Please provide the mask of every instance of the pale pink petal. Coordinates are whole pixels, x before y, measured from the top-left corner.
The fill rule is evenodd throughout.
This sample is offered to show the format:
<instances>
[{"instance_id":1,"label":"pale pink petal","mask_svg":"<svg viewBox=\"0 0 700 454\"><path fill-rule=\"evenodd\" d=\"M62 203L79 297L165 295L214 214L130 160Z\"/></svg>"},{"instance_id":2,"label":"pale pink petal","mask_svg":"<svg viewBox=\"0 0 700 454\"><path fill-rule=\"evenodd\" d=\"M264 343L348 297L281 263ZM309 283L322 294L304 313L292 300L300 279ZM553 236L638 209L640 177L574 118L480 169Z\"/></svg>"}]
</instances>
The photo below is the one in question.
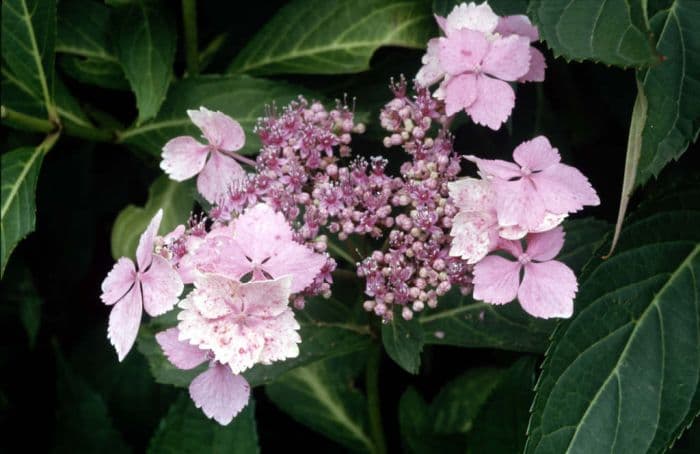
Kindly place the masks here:
<instances>
[{"instance_id":1,"label":"pale pink petal","mask_svg":"<svg viewBox=\"0 0 700 454\"><path fill-rule=\"evenodd\" d=\"M293 241L293 231L282 213L276 212L268 205L260 203L247 210L235 222L233 227L235 240L245 252L245 255L255 262L259 263L268 258L280 248Z\"/></svg>"},{"instance_id":2,"label":"pale pink petal","mask_svg":"<svg viewBox=\"0 0 700 454\"><path fill-rule=\"evenodd\" d=\"M490 160L477 158L477 156L469 155L464 157L470 161L475 163L478 167L479 171L489 177L495 177L503 180L507 180L513 178L521 177L521 169L514 163L501 160Z\"/></svg>"},{"instance_id":3,"label":"pale pink petal","mask_svg":"<svg viewBox=\"0 0 700 454\"><path fill-rule=\"evenodd\" d=\"M525 15L512 15L500 18L497 26L494 32L501 34L502 36L517 35L527 37L531 42L539 40L538 28L531 24L529 18Z\"/></svg>"},{"instance_id":4,"label":"pale pink petal","mask_svg":"<svg viewBox=\"0 0 700 454\"><path fill-rule=\"evenodd\" d=\"M510 240L518 240L524 238L529 233L536 233L548 231L561 224L562 221L568 216L567 214L557 215L547 212L546 212L542 222L535 228L530 230L518 225L499 227L499 237Z\"/></svg>"},{"instance_id":5,"label":"pale pink petal","mask_svg":"<svg viewBox=\"0 0 700 454\"><path fill-rule=\"evenodd\" d=\"M186 230L185 226L183 224L179 224L179 225L175 227L173 231L170 232L163 236L163 242L166 243L170 243L177 240L178 239L184 235Z\"/></svg>"},{"instance_id":6,"label":"pale pink petal","mask_svg":"<svg viewBox=\"0 0 700 454\"><path fill-rule=\"evenodd\" d=\"M449 117L471 106L476 100L478 95L477 88L477 83L476 76L472 74L463 74L450 79L444 87L444 96L446 108L446 113Z\"/></svg>"},{"instance_id":7,"label":"pale pink petal","mask_svg":"<svg viewBox=\"0 0 700 454\"><path fill-rule=\"evenodd\" d=\"M561 214L575 212L582 209L584 205L598 205L600 201L596 192L592 187L587 178L576 168L560 163L551 166L531 176L543 201L545 208L552 213Z\"/></svg>"},{"instance_id":8,"label":"pale pink petal","mask_svg":"<svg viewBox=\"0 0 700 454\"><path fill-rule=\"evenodd\" d=\"M447 29L446 33L450 34L457 30L464 29L475 30L484 33L490 34L495 30L498 24L499 18L493 11L486 1L478 5L473 2L468 3L461 3L453 8L446 18Z\"/></svg>"},{"instance_id":9,"label":"pale pink petal","mask_svg":"<svg viewBox=\"0 0 700 454\"><path fill-rule=\"evenodd\" d=\"M513 225L511 226L499 227L498 232L499 237L508 240L519 240L525 237L529 232L528 230L518 225Z\"/></svg>"},{"instance_id":10,"label":"pale pink petal","mask_svg":"<svg viewBox=\"0 0 700 454\"><path fill-rule=\"evenodd\" d=\"M531 46L530 49L530 65L527 73L518 79L519 82L541 82L545 80L546 61L544 55L537 49Z\"/></svg>"},{"instance_id":11,"label":"pale pink petal","mask_svg":"<svg viewBox=\"0 0 700 454\"><path fill-rule=\"evenodd\" d=\"M243 301L244 308L246 314L265 318L277 316L288 309L289 299L291 293L292 277L288 275L277 279L262 281L257 281L241 284L238 290L238 295Z\"/></svg>"},{"instance_id":12,"label":"pale pink petal","mask_svg":"<svg viewBox=\"0 0 700 454\"><path fill-rule=\"evenodd\" d=\"M448 183L448 187L449 195L458 209L462 211L470 211L489 212L494 210L495 198L491 188L490 182L487 180L466 177L456 181Z\"/></svg>"},{"instance_id":13,"label":"pale pink petal","mask_svg":"<svg viewBox=\"0 0 700 454\"><path fill-rule=\"evenodd\" d=\"M457 75L467 72L473 71L480 65L490 46L489 42L482 32L464 29L456 31L444 38L439 38L439 57L442 68L450 75Z\"/></svg>"},{"instance_id":14,"label":"pale pink petal","mask_svg":"<svg viewBox=\"0 0 700 454\"><path fill-rule=\"evenodd\" d=\"M428 41L427 52L422 58L423 65L419 70L415 78L417 83L424 87L428 87L443 78L445 74L440 64L439 55L439 39L435 38Z\"/></svg>"},{"instance_id":15,"label":"pale pink petal","mask_svg":"<svg viewBox=\"0 0 700 454\"><path fill-rule=\"evenodd\" d=\"M169 140L163 148L162 159L159 167L175 181L183 181L192 177L199 173L204 167L209 150L207 146L200 143L190 136L182 136Z\"/></svg>"},{"instance_id":16,"label":"pale pink petal","mask_svg":"<svg viewBox=\"0 0 700 454\"><path fill-rule=\"evenodd\" d=\"M520 241L514 240L516 241L506 240L498 237L497 244L497 248L501 250L505 251L509 253L517 260L523 253L522 245Z\"/></svg>"},{"instance_id":17,"label":"pale pink petal","mask_svg":"<svg viewBox=\"0 0 700 454\"><path fill-rule=\"evenodd\" d=\"M473 282L474 287L473 294L474 298L492 304L505 304L515 299L517 295L520 277L519 275L521 267L520 263L516 261L514 262L498 256L491 255L486 257L474 266L473 275L474 273Z\"/></svg>"},{"instance_id":18,"label":"pale pink petal","mask_svg":"<svg viewBox=\"0 0 700 454\"><path fill-rule=\"evenodd\" d=\"M207 352L185 342L179 340L179 330L175 327L162 331L155 335L157 341L169 361L176 367L180 369L186 370L194 368L201 364L207 360Z\"/></svg>"},{"instance_id":19,"label":"pale pink petal","mask_svg":"<svg viewBox=\"0 0 700 454\"><path fill-rule=\"evenodd\" d=\"M240 124L229 116L217 111L211 111L201 106L199 110L188 110L187 112L190 118L196 126L198 126L211 145L219 150L230 151L235 151L241 149L245 143L245 134Z\"/></svg>"},{"instance_id":20,"label":"pale pink petal","mask_svg":"<svg viewBox=\"0 0 700 454\"><path fill-rule=\"evenodd\" d=\"M211 238L207 238L201 246L195 252L193 257L185 262L185 271L195 269L198 271L187 276L195 278L198 273L215 273L233 279L239 279L253 270L253 266L246 256L246 252L234 238L222 235L218 235Z\"/></svg>"},{"instance_id":21,"label":"pale pink petal","mask_svg":"<svg viewBox=\"0 0 700 454\"><path fill-rule=\"evenodd\" d=\"M527 236L527 243L526 252L530 259L542 262L552 260L561 250L564 244L565 233L562 227L559 227L542 233L533 233Z\"/></svg>"},{"instance_id":22,"label":"pale pink petal","mask_svg":"<svg viewBox=\"0 0 700 454\"><path fill-rule=\"evenodd\" d=\"M442 32L446 34L447 32L447 22L445 17L435 14L434 13L434 17L438 25Z\"/></svg>"},{"instance_id":23,"label":"pale pink petal","mask_svg":"<svg viewBox=\"0 0 700 454\"><path fill-rule=\"evenodd\" d=\"M529 171L535 171L542 170L548 167L556 164L560 162L560 156L558 150L552 147L548 139L544 136L539 136L527 141L523 142L515 148L513 155L514 161L518 163L521 167L529 169Z\"/></svg>"},{"instance_id":24,"label":"pale pink petal","mask_svg":"<svg viewBox=\"0 0 700 454\"><path fill-rule=\"evenodd\" d=\"M133 345L137 336L142 313L142 299L140 287L136 285L118 303L114 305L109 317L108 328L108 338L110 342L115 348L118 356L118 360L122 361Z\"/></svg>"},{"instance_id":25,"label":"pale pink petal","mask_svg":"<svg viewBox=\"0 0 700 454\"><path fill-rule=\"evenodd\" d=\"M223 425L229 424L238 413L247 405L250 395L250 386L242 376L234 374L224 366L220 364L216 364L195 378L189 386L189 394L197 408L201 408L205 415Z\"/></svg>"},{"instance_id":26,"label":"pale pink petal","mask_svg":"<svg viewBox=\"0 0 700 454\"><path fill-rule=\"evenodd\" d=\"M136 272L134 264L129 258L121 257L115 264L102 283L101 287L102 291L101 298L102 302L108 305L112 305L121 299L134 285Z\"/></svg>"},{"instance_id":27,"label":"pale pink petal","mask_svg":"<svg viewBox=\"0 0 700 454\"><path fill-rule=\"evenodd\" d=\"M243 302L237 297L241 286L239 282L219 275L207 274L197 279L195 285L204 297L198 298L192 298L192 303L201 316L208 319L216 319L231 314L236 311L243 312Z\"/></svg>"},{"instance_id":28,"label":"pale pink petal","mask_svg":"<svg viewBox=\"0 0 700 454\"><path fill-rule=\"evenodd\" d=\"M530 44L527 38L515 35L497 39L491 43L490 49L484 57L482 65L482 70L486 73L503 80L510 81L514 81L523 76L527 73L530 67Z\"/></svg>"},{"instance_id":29,"label":"pale pink petal","mask_svg":"<svg viewBox=\"0 0 700 454\"><path fill-rule=\"evenodd\" d=\"M528 231L536 228L541 224L546 214L545 205L539 192L528 178L524 178L512 181L506 181L498 179L493 180L493 188L496 195L496 209L499 225L503 227L518 225L528 230Z\"/></svg>"},{"instance_id":30,"label":"pale pink petal","mask_svg":"<svg viewBox=\"0 0 700 454\"><path fill-rule=\"evenodd\" d=\"M234 184L244 178L246 174L241 165L232 158L225 155L217 151L213 151L203 170L199 175L197 181L197 189L203 195L205 199L211 203L217 203L222 196L226 195Z\"/></svg>"},{"instance_id":31,"label":"pale pink petal","mask_svg":"<svg viewBox=\"0 0 700 454\"><path fill-rule=\"evenodd\" d=\"M294 314L291 308L286 308L284 312L273 318L265 321L263 332L265 340L265 344L260 356L260 362L263 364L269 364L273 362L296 357L300 354L298 345L301 341L298 331L300 326L294 317Z\"/></svg>"},{"instance_id":32,"label":"pale pink petal","mask_svg":"<svg viewBox=\"0 0 700 454\"><path fill-rule=\"evenodd\" d=\"M542 263L528 263L525 267L524 277L518 293L519 302L525 311L536 317L545 318L559 317L568 319L573 313L573 300L578 288L576 278L572 270L562 263L557 261L550 261Z\"/></svg>"},{"instance_id":33,"label":"pale pink petal","mask_svg":"<svg viewBox=\"0 0 700 454\"><path fill-rule=\"evenodd\" d=\"M160 255L154 255L152 263L150 267L141 277L144 310L151 316L156 316L161 315L171 310L178 301L178 298L184 289L184 285L180 277L167 260Z\"/></svg>"},{"instance_id":34,"label":"pale pink petal","mask_svg":"<svg viewBox=\"0 0 700 454\"><path fill-rule=\"evenodd\" d=\"M292 279L291 290L294 293L304 290L307 286L311 284L320 271L326 261L326 256L315 252L306 246L291 241L275 251L270 257L268 261L261 266L263 270L270 274L271 277L276 278L287 275L291 275Z\"/></svg>"},{"instance_id":35,"label":"pale pink petal","mask_svg":"<svg viewBox=\"0 0 700 454\"><path fill-rule=\"evenodd\" d=\"M465 109L467 113L475 123L488 127L494 130L498 130L501 126L509 117L515 105L515 93L509 84L503 81L491 78L482 74L477 77L477 98L470 106Z\"/></svg>"},{"instance_id":36,"label":"pale pink petal","mask_svg":"<svg viewBox=\"0 0 700 454\"><path fill-rule=\"evenodd\" d=\"M159 229L163 214L163 210L159 209L154 216L145 230L140 237L136 252L137 263L139 271L144 272L150 265L152 260L154 248L154 241Z\"/></svg>"},{"instance_id":37,"label":"pale pink petal","mask_svg":"<svg viewBox=\"0 0 700 454\"><path fill-rule=\"evenodd\" d=\"M453 238L449 254L451 256L460 257L469 264L473 264L478 262L482 259L496 246L492 239L493 237L492 230L496 228L495 217L489 213L471 212L459 212L454 218L452 228L450 234Z\"/></svg>"}]
</instances>

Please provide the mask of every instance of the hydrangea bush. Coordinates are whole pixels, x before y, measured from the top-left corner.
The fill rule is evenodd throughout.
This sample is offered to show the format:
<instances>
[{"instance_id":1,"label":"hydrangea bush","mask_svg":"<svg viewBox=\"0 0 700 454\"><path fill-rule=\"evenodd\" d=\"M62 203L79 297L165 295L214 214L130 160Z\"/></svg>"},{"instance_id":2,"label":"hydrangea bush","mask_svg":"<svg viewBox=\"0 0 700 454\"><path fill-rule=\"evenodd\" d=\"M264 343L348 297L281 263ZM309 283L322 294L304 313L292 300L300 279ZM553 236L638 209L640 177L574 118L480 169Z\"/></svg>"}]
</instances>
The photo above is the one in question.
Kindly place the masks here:
<instances>
[{"instance_id":1,"label":"hydrangea bush","mask_svg":"<svg viewBox=\"0 0 700 454\"><path fill-rule=\"evenodd\" d=\"M3 3L3 124L48 135L39 147L23 147L3 154L2 268L17 242L34 228L34 194L41 161L61 135L128 145L161 170L144 208L128 207L117 217L112 232L113 267L93 270L103 276L100 299L108 308L106 337L120 363L144 356L138 367L162 385L188 389L171 406L149 443L149 449L258 451L258 434L267 430L265 417L255 419L253 397L268 399L294 419L353 452L454 450L476 452L659 452L668 450L700 411L700 320L697 174L658 188L623 224L631 194L697 138L700 115L700 72L692 57L700 53L700 38L688 23L700 18L700 6L689 0L670 0L668 8L634 1L433 2L364 0L359 2L297 0L280 9L225 70L234 76L196 76L226 39L218 38L198 52L196 11L214 6L182 1L185 78L170 83L176 45L170 8L146 0L106 6L86 0L73 0L57 6L50 0L9 0ZM576 163L595 160L587 169L610 165L602 156L571 156L568 138L542 127L543 81L568 84L560 57L636 68L637 97L632 110L620 203L602 198ZM376 48L386 45L421 49L406 72L386 74L385 101L366 111L362 102L370 84L349 85L332 95L263 76L286 74L346 74L365 70ZM497 360L499 366L471 367L452 382L440 383L431 404L414 387L434 364L420 360L442 345L520 352ZM110 89L132 88L139 116L131 127L110 129L121 121L75 100L53 69L54 53L64 53L63 72L78 81ZM385 429L397 410L387 407L387 388L406 389L398 404L399 445ZM518 105L535 94L534 128L513 130L523 120ZM585 211L618 209L617 226L591 218ZM463 362L471 350L454 350L435 359ZM59 369L72 373L55 341ZM106 442L115 436L108 429L98 440ZM252 389L264 384L267 398Z\"/></svg>"}]
</instances>

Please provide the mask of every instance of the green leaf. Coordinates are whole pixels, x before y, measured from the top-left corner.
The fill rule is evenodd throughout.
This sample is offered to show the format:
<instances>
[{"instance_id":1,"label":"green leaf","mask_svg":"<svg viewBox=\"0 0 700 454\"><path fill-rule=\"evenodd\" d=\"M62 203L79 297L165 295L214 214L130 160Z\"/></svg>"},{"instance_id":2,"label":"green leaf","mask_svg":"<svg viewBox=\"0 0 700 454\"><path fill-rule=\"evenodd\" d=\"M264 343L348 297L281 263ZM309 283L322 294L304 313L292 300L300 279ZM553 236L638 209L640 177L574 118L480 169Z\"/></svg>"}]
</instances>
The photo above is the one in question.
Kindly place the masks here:
<instances>
[{"instance_id":1,"label":"green leaf","mask_svg":"<svg viewBox=\"0 0 700 454\"><path fill-rule=\"evenodd\" d=\"M697 277L700 270L700 207L696 198L694 210L667 210L636 219L622 231L616 254L606 260L594 263L577 297L575 318L562 324L553 337L537 388L526 452L663 452L700 410L700 401L697 397L700 374L700 296Z\"/></svg>"},{"instance_id":2,"label":"green leaf","mask_svg":"<svg viewBox=\"0 0 700 454\"><path fill-rule=\"evenodd\" d=\"M431 426L429 406L415 388L409 387L400 399L398 411L401 434L405 452L414 453L440 452L444 453L448 445L444 441L434 436L431 430ZM446 452L453 452L450 449Z\"/></svg>"},{"instance_id":3,"label":"green leaf","mask_svg":"<svg viewBox=\"0 0 700 454\"><path fill-rule=\"evenodd\" d=\"M64 55L59 60L59 65L67 75L78 81L100 87L117 90L129 90L130 86L119 63L106 60L91 58L86 58L69 55Z\"/></svg>"},{"instance_id":4,"label":"green leaf","mask_svg":"<svg viewBox=\"0 0 700 454\"><path fill-rule=\"evenodd\" d=\"M17 313L27 333L30 347L33 348L35 344L41 321L41 310L42 300L38 293L29 270L26 265L21 260L17 260L8 270L3 281L0 294L5 304L8 305L10 310Z\"/></svg>"},{"instance_id":5,"label":"green leaf","mask_svg":"<svg viewBox=\"0 0 700 454\"><path fill-rule=\"evenodd\" d=\"M353 381L364 362L364 354L355 354L317 362L310 365L294 369L277 378L274 382L266 386L266 394L276 405L296 420L353 451L366 452L374 452L375 448L369 434L369 427L366 397L354 387Z\"/></svg>"},{"instance_id":6,"label":"green leaf","mask_svg":"<svg viewBox=\"0 0 700 454\"><path fill-rule=\"evenodd\" d=\"M555 56L562 56L570 60L589 60L622 67L640 67L659 63L659 58L653 45L645 10L641 1L615 0L531 0L529 7L529 15L539 28L540 36L554 52Z\"/></svg>"},{"instance_id":7,"label":"green leaf","mask_svg":"<svg viewBox=\"0 0 700 454\"><path fill-rule=\"evenodd\" d=\"M496 14L502 16L509 15L526 14L528 0L490 0L488 3ZM451 12L454 7L465 2L462 0L433 0L433 12L438 15L445 16Z\"/></svg>"},{"instance_id":8,"label":"green leaf","mask_svg":"<svg viewBox=\"0 0 700 454\"><path fill-rule=\"evenodd\" d=\"M91 0L61 0L58 6L58 25L56 47L56 52L109 61L116 63L119 62L111 42L110 33L110 9L101 3Z\"/></svg>"},{"instance_id":9,"label":"green leaf","mask_svg":"<svg viewBox=\"0 0 700 454\"><path fill-rule=\"evenodd\" d=\"M139 113L137 123L141 123L156 116L164 100L171 80L176 46L176 34L174 22L170 9L146 0L142 0L133 5L115 10L115 42L117 55L127 78L135 94Z\"/></svg>"},{"instance_id":10,"label":"green leaf","mask_svg":"<svg viewBox=\"0 0 700 454\"><path fill-rule=\"evenodd\" d=\"M648 104L647 118L642 135L641 152L637 168L636 186L641 186L653 176L657 176L666 164L679 158L693 141L697 140L700 129L700 62L697 57L700 53L700 31L697 26L700 21L700 2L692 0L675 0L670 8L663 10L653 17L652 21L661 24L658 34L657 51L664 57L664 61L639 75Z\"/></svg>"},{"instance_id":11,"label":"green leaf","mask_svg":"<svg viewBox=\"0 0 700 454\"><path fill-rule=\"evenodd\" d=\"M121 257L133 257L140 237L158 210L163 208L163 217L159 231L161 233L172 231L176 226L186 222L193 207L194 201L194 190L192 181L181 183L171 180L165 175L161 175L151 184L147 201L144 207L129 205L122 210L115 220L111 234L111 251L115 260Z\"/></svg>"},{"instance_id":12,"label":"green leaf","mask_svg":"<svg viewBox=\"0 0 700 454\"><path fill-rule=\"evenodd\" d=\"M54 60L54 49L56 37L56 7L55 0L4 0L2 4L2 51L3 67L7 67L8 71L16 75L17 79L21 80L33 97L40 99L47 112L50 119L54 119L56 115L53 98Z\"/></svg>"},{"instance_id":13,"label":"green leaf","mask_svg":"<svg viewBox=\"0 0 700 454\"><path fill-rule=\"evenodd\" d=\"M564 246L556 259L565 263L577 274L582 270L585 264L593 257L595 252L612 229L610 223L590 217L572 220L568 220L563 223L563 227L565 232L565 241Z\"/></svg>"},{"instance_id":14,"label":"green leaf","mask_svg":"<svg viewBox=\"0 0 700 454\"><path fill-rule=\"evenodd\" d=\"M457 289L453 289L439 300L438 308L423 315L419 319L425 333L426 344L449 345L474 348L493 348L516 351L540 353L546 349L549 336L554 328L556 321L535 318L524 312L516 301L500 306L474 301L470 295L464 296Z\"/></svg>"},{"instance_id":15,"label":"green leaf","mask_svg":"<svg viewBox=\"0 0 700 454\"><path fill-rule=\"evenodd\" d=\"M1 176L1 196L2 204L0 214L0 278L3 274L8 260L17 243L34 230L36 213L35 199L36 185L45 149L40 146L35 148L27 147L19 148L3 154L0 158Z\"/></svg>"},{"instance_id":16,"label":"green leaf","mask_svg":"<svg viewBox=\"0 0 700 454\"><path fill-rule=\"evenodd\" d=\"M277 106L283 106L303 93L313 99L313 95L303 88L282 82L251 78L246 76L202 76L194 78L188 78L173 85L159 114L153 121L127 131L121 135L121 140L127 144L159 157L163 146L171 138L182 135L201 136L201 132L193 125L186 112L189 109L196 109L203 106L213 110L219 110L231 116L241 124L246 134L246 144L240 152L244 154L256 154L260 147L260 140L253 131L257 119L265 114L265 106L275 102Z\"/></svg>"},{"instance_id":17,"label":"green leaf","mask_svg":"<svg viewBox=\"0 0 700 454\"><path fill-rule=\"evenodd\" d=\"M222 426L205 416L200 409L196 408L187 394L182 393L162 420L151 440L147 452L151 454L181 453L183 454L208 452L213 453L250 454L259 452L258 439L255 421L255 403L252 398L242 412L236 416L232 422L226 426Z\"/></svg>"},{"instance_id":18,"label":"green leaf","mask_svg":"<svg viewBox=\"0 0 700 454\"><path fill-rule=\"evenodd\" d=\"M295 0L282 8L258 33L237 56L229 68L229 72L261 75L280 74L332 74L355 73L368 69L371 56L378 48L384 46L397 46L424 49L428 40L438 32L431 11L429 0L366 0L351 2L340 0Z\"/></svg>"},{"instance_id":19,"label":"green leaf","mask_svg":"<svg viewBox=\"0 0 700 454\"><path fill-rule=\"evenodd\" d=\"M58 399L57 405L54 447L53 451L57 453L93 452L110 453L125 453L130 452L121 435L114 427L104 401L81 377L74 372L56 346L57 391L56 395Z\"/></svg>"},{"instance_id":20,"label":"green leaf","mask_svg":"<svg viewBox=\"0 0 700 454\"><path fill-rule=\"evenodd\" d=\"M353 322L352 312L345 306L334 300L316 298L307 301L304 310L296 312L296 317L301 327L300 334L302 339L299 356L269 365L259 364L243 374L252 386L264 385L271 382L286 371L321 360L367 349L371 341L367 325ZM189 371L180 370L171 365L162 352L154 337L156 333L176 325L173 313L155 319L150 323L141 327L137 341L138 350L148 359L151 371L157 383L168 384L183 387L188 386L192 379L202 371L205 366Z\"/></svg>"},{"instance_id":21,"label":"green leaf","mask_svg":"<svg viewBox=\"0 0 700 454\"><path fill-rule=\"evenodd\" d=\"M423 328L417 319L413 319L408 321L401 316L400 311L395 311L394 316L392 321L382 325L382 341L387 354L400 366L409 373L414 374L418 373L421 361L420 354L423 348L425 342Z\"/></svg>"},{"instance_id":22,"label":"green leaf","mask_svg":"<svg viewBox=\"0 0 700 454\"><path fill-rule=\"evenodd\" d=\"M495 386L476 417L467 442L467 452L477 454L493 454L522 452L525 444L530 405L534 394L536 359L531 357L523 357L514 363L508 370L499 383Z\"/></svg>"}]
</instances>

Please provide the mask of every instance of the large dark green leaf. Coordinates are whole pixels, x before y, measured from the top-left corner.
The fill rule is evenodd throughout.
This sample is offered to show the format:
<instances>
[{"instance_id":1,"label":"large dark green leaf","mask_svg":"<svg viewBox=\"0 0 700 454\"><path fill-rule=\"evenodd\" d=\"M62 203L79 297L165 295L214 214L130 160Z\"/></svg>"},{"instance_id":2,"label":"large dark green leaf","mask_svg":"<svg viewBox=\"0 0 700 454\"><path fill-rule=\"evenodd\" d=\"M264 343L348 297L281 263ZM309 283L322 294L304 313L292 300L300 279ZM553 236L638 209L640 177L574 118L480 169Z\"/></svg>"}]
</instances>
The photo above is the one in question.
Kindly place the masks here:
<instances>
[{"instance_id":1,"label":"large dark green leaf","mask_svg":"<svg viewBox=\"0 0 700 454\"><path fill-rule=\"evenodd\" d=\"M418 373L421 361L420 354L423 348L425 341L424 331L418 320L414 319L407 321L400 315L400 311L395 311L394 318L391 322L386 323L382 325L382 342L387 353L397 364L410 373L414 374Z\"/></svg>"},{"instance_id":2,"label":"large dark green leaf","mask_svg":"<svg viewBox=\"0 0 700 454\"><path fill-rule=\"evenodd\" d=\"M589 260L593 257L595 252L605 239L607 234L612 230L611 225L607 222L590 217L565 221L563 227L566 235L564 246L557 257L557 260L564 262L577 274Z\"/></svg>"},{"instance_id":3,"label":"large dark green leaf","mask_svg":"<svg viewBox=\"0 0 700 454\"><path fill-rule=\"evenodd\" d=\"M229 69L231 73L268 74L296 73L301 74L331 74L354 73L368 69L371 56L380 46L397 46L417 48L424 48L430 37L437 34L437 28L431 14L430 0L365 0L349 2L342 0L295 0L284 7L267 23L234 60Z\"/></svg>"},{"instance_id":4,"label":"large dark green leaf","mask_svg":"<svg viewBox=\"0 0 700 454\"><path fill-rule=\"evenodd\" d=\"M153 121L127 131L120 136L122 141L154 155L160 155L163 145L172 138L181 135L190 135L199 138L202 134L192 123L186 113L187 109L196 109L203 106L213 110L219 110L231 116L240 122L246 133L246 144L240 152L247 154L256 153L260 147L259 138L252 131L258 118L264 114L265 106L275 102L279 107L302 94L314 97L303 88L282 82L251 78L246 76L204 76L195 78L188 78L173 85L159 114Z\"/></svg>"},{"instance_id":5,"label":"large dark green leaf","mask_svg":"<svg viewBox=\"0 0 700 454\"><path fill-rule=\"evenodd\" d=\"M365 353L353 354L317 362L310 365L296 368L280 376L272 383L266 386L267 395L275 404L297 421L336 441L352 451L363 452L374 452L375 448L368 431L369 424L368 419L367 403L364 395L355 388L353 381L364 363Z\"/></svg>"},{"instance_id":6,"label":"large dark green leaf","mask_svg":"<svg viewBox=\"0 0 700 454\"><path fill-rule=\"evenodd\" d=\"M527 8L528 0L490 0L488 3L496 14L503 16L507 15L526 14ZM433 0L433 10L435 14L445 16L451 12L454 7L465 2L462 0Z\"/></svg>"},{"instance_id":7,"label":"large dark green leaf","mask_svg":"<svg viewBox=\"0 0 700 454\"><path fill-rule=\"evenodd\" d=\"M659 63L659 57L654 48L645 10L640 0L533 0L529 6L529 14L539 29L541 37L553 51L555 55L575 60L590 60L607 64L625 67L633 66L638 67Z\"/></svg>"},{"instance_id":8,"label":"large dark green leaf","mask_svg":"<svg viewBox=\"0 0 700 454\"><path fill-rule=\"evenodd\" d=\"M53 94L54 64L54 49L56 38L56 5L54 0L7 0L2 2L2 53L3 67L7 67L7 71L15 75L35 98L40 99L50 118L55 118L56 114L54 106Z\"/></svg>"},{"instance_id":9,"label":"large dark green leaf","mask_svg":"<svg viewBox=\"0 0 700 454\"><path fill-rule=\"evenodd\" d=\"M269 365L257 365L243 374L252 386L256 386L269 383L288 370L324 359L366 349L371 343L368 326L353 322L351 311L342 304L334 300L319 299L308 300L306 306L302 311L297 312L296 317L301 326L300 335L302 339L299 356ZM202 371L202 367L189 371L182 371L171 365L162 352L154 337L156 333L175 325L174 315L171 313L155 319L149 324L141 327L137 341L138 350L145 355L155 379L159 383L183 387L188 386L192 379Z\"/></svg>"},{"instance_id":10,"label":"large dark green leaf","mask_svg":"<svg viewBox=\"0 0 700 454\"><path fill-rule=\"evenodd\" d=\"M252 454L259 452L258 440L255 421L255 403L252 397L245 409L235 417L233 421L227 426L222 426L205 416L200 409L196 408L187 394L182 393L164 417L150 442L147 453L152 454L167 454L172 453L191 454L204 452L211 453Z\"/></svg>"},{"instance_id":11,"label":"large dark green leaf","mask_svg":"<svg viewBox=\"0 0 700 454\"><path fill-rule=\"evenodd\" d=\"M171 83L176 44L175 24L170 9L157 3L146 0L140 0L132 5L116 9L114 14L116 22L115 35L116 52L125 74L135 94L139 113L138 118L139 124L156 116Z\"/></svg>"},{"instance_id":12,"label":"large dark green leaf","mask_svg":"<svg viewBox=\"0 0 700 454\"><path fill-rule=\"evenodd\" d=\"M134 256L140 235L144 232L153 217L159 209L163 209L163 217L160 228L159 233L163 234L172 231L177 225L186 223L194 204L194 188L191 181L181 183L171 180L166 175L161 175L150 185L147 203L144 207L129 205L122 210L116 218L112 228L111 239L111 250L114 258Z\"/></svg>"},{"instance_id":13,"label":"large dark green leaf","mask_svg":"<svg viewBox=\"0 0 700 454\"><path fill-rule=\"evenodd\" d=\"M0 165L2 174L1 185L1 196L2 204L0 212L0 277L3 274L9 258L16 245L25 237L34 230L36 215L35 197L36 185L45 149L40 146L35 148L29 147L20 148L3 154L0 158Z\"/></svg>"},{"instance_id":14,"label":"large dark green leaf","mask_svg":"<svg viewBox=\"0 0 700 454\"><path fill-rule=\"evenodd\" d=\"M554 335L538 385L530 426L527 452L663 452L700 410L700 401L697 397L700 372L700 296L697 277L700 270L700 210L695 199L696 210L666 210L635 219L622 232L616 253L609 259L592 263L577 298L577 313L575 318L563 324Z\"/></svg>"},{"instance_id":15,"label":"large dark green leaf","mask_svg":"<svg viewBox=\"0 0 700 454\"><path fill-rule=\"evenodd\" d=\"M700 32L697 25L700 21L700 2L692 0L675 0L668 9L664 9L651 19L658 37L657 50L664 57L664 61L650 68L639 76L647 102L647 114L641 140L641 151L637 167L636 185L641 186L653 176L657 176L666 164L679 158L693 141L697 139L700 128Z\"/></svg>"}]
</instances>

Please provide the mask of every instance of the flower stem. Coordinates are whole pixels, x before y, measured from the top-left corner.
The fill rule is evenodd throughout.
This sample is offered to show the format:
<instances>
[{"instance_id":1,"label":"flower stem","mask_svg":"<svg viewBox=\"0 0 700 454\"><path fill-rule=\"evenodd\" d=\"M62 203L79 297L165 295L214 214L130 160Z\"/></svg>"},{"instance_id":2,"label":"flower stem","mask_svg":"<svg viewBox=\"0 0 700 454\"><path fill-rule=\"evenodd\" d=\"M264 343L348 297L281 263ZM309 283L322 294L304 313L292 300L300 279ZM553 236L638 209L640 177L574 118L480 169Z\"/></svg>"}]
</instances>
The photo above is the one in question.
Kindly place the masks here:
<instances>
[{"instance_id":1,"label":"flower stem","mask_svg":"<svg viewBox=\"0 0 700 454\"><path fill-rule=\"evenodd\" d=\"M199 72L198 42L197 33L196 0L182 0L183 23L184 27L185 55L187 74L190 76L196 76Z\"/></svg>"},{"instance_id":2,"label":"flower stem","mask_svg":"<svg viewBox=\"0 0 700 454\"><path fill-rule=\"evenodd\" d=\"M57 129L57 125L46 119L35 117L18 112L8 108L5 106L0 106L0 117L3 123L16 128L32 132L49 133Z\"/></svg>"},{"instance_id":3,"label":"flower stem","mask_svg":"<svg viewBox=\"0 0 700 454\"><path fill-rule=\"evenodd\" d=\"M382 423L378 384L379 386L379 369L381 357L381 349L380 345L373 345L370 349L366 368L365 381L367 396L369 419L371 437L374 441L376 454L386 454L386 443Z\"/></svg>"}]
</instances>

